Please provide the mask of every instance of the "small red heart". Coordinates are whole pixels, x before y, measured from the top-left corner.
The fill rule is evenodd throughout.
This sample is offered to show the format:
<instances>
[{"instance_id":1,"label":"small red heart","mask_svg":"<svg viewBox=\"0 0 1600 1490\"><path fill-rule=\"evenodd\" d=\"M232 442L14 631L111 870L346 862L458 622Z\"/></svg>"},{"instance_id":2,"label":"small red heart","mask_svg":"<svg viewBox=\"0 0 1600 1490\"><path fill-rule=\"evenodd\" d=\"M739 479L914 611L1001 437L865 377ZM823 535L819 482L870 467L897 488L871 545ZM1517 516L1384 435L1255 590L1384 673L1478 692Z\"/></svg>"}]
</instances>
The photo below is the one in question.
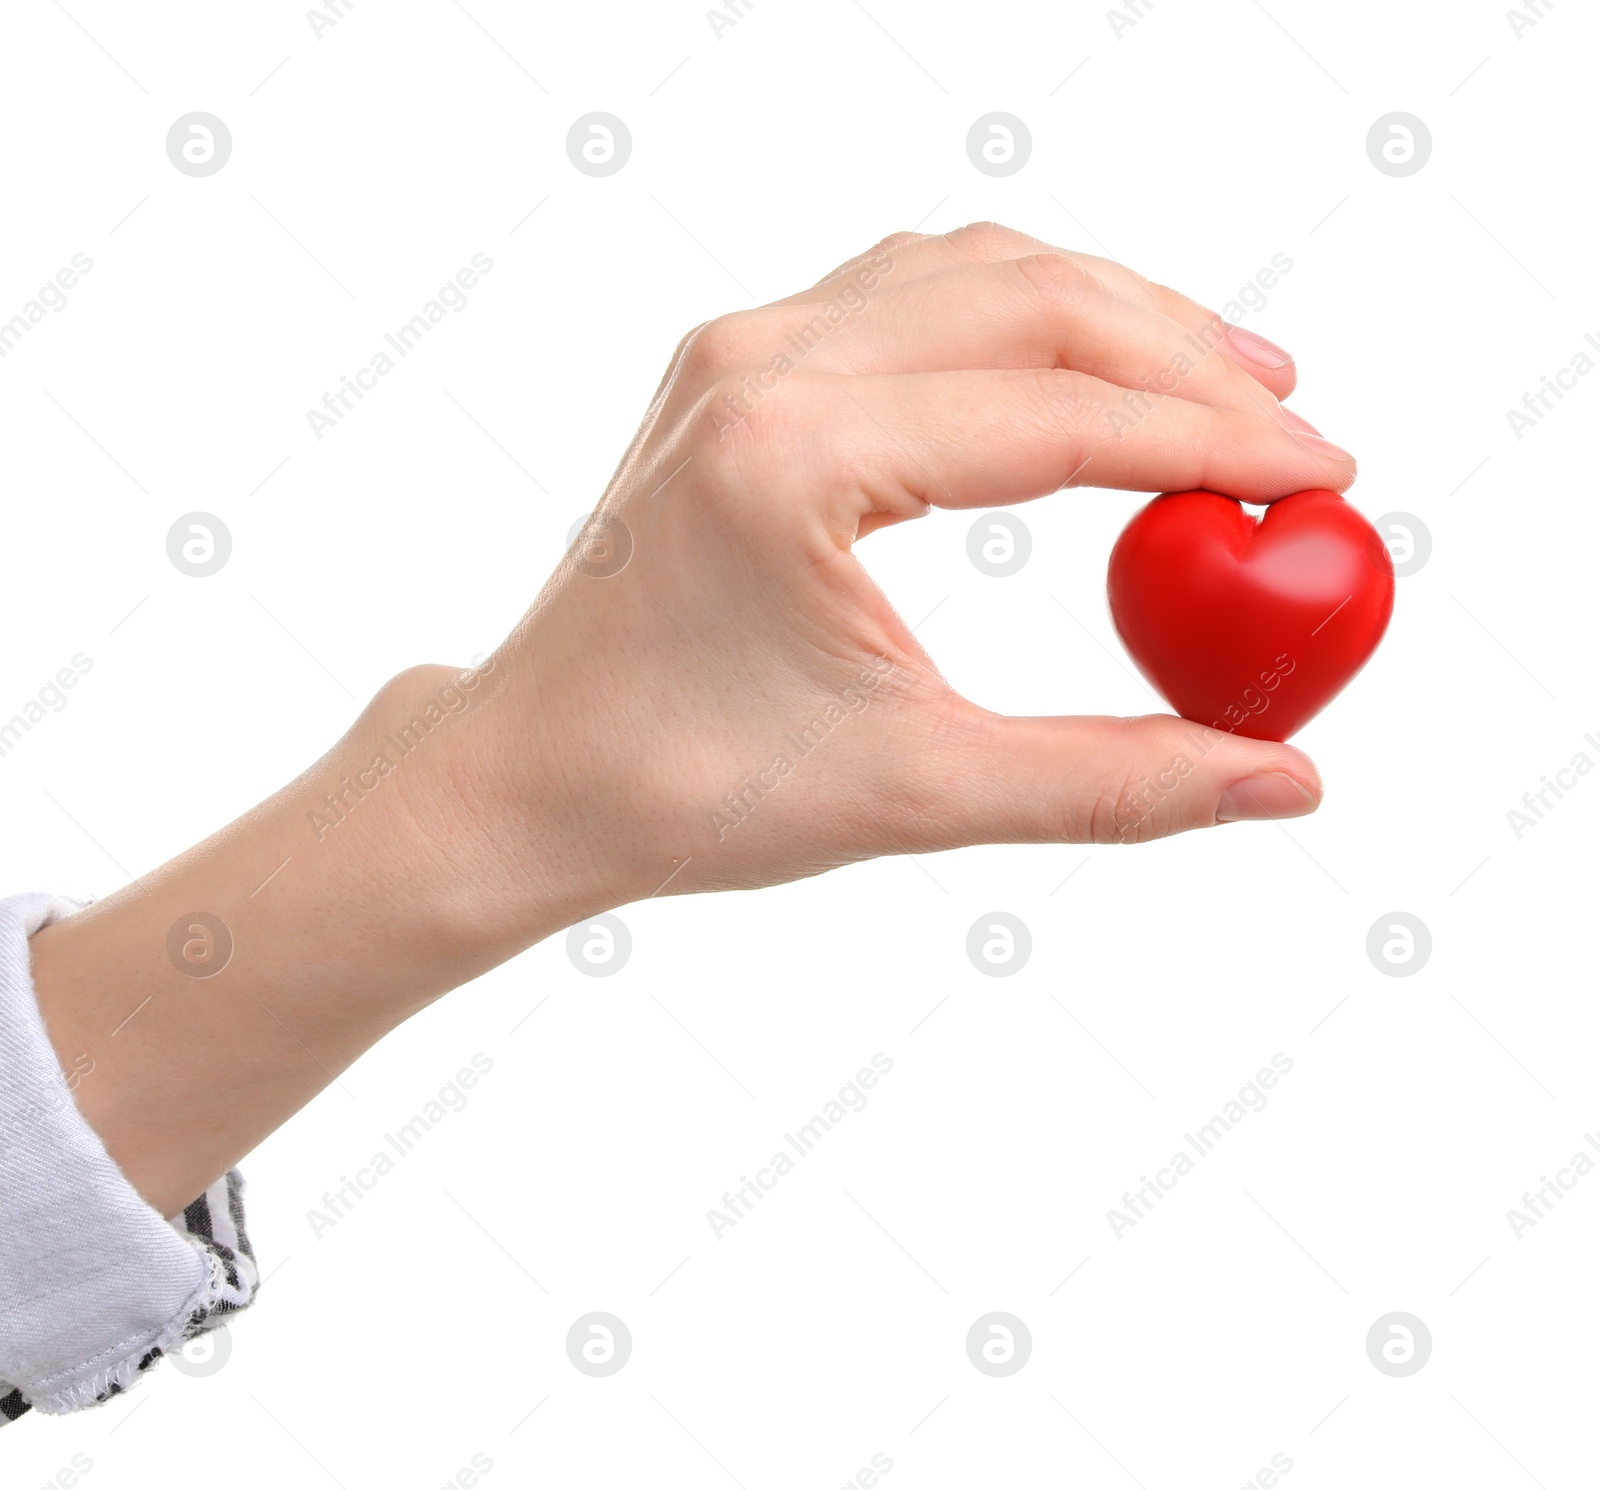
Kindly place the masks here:
<instances>
[{"instance_id":1,"label":"small red heart","mask_svg":"<svg viewBox=\"0 0 1600 1490\"><path fill-rule=\"evenodd\" d=\"M1333 491L1315 490L1281 498L1255 519L1234 499L1199 490L1160 496L1135 515L1114 546L1108 572L1108 596L1114 627L1140 669L1182 717L1255 739L1285 741L1325 707L1367 662L1384 635L1393 607L1394 579L1392 560L1380 536L1362 516Z\"/></svg>"}]
</instances>

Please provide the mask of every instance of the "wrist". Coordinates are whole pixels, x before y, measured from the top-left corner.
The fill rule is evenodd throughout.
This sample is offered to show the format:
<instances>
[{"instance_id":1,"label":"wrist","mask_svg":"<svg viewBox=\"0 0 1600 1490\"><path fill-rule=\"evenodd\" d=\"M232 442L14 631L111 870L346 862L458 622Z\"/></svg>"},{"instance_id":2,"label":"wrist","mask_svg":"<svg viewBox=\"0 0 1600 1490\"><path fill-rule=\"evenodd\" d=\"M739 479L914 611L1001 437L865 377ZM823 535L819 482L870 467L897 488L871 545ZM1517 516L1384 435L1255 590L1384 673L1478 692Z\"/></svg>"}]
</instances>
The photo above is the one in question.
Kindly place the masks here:
<instances>
[{"instance_id":1,"label":"wrist","mask_svg":"<svg viewBox=\"0 0 1600 1490\"><path fill-rule=\"evenodd\" d=\"M582 811L581 773L565 761L541 716L567 717L532 674L528 657L504 648L466 670L427 664L407 669L384 685L330 759L335 766L317 779L326 809L313 825L311 807L306 814L306 831L320 846L374 804L372 852L384 861L410 934L428 947L426 953L474 976L581 919L631 899L636 891L602 853L606 835L597 830L592 811Z\"/></svg>"},{"instance_id":2,"label":"wrist","mask_svg":"<svg viewBox=\"0 0 1600 1490\"><path fill-rule=\"evenodd\" d=\"M87 1061L90 1073L74 1090L78 1106L130 1180L165 1215L187 1203L400 1022L436 998L565 924L536 889L508 872L494 841L506 825L485 810L499 792L488 792L472 680L443 667L412 669L385 684L340 741L299 777L229 826L118 892L39 932L32 944L35 985L47 1029L63 1066Z\"/></svg>"}]
</instances>

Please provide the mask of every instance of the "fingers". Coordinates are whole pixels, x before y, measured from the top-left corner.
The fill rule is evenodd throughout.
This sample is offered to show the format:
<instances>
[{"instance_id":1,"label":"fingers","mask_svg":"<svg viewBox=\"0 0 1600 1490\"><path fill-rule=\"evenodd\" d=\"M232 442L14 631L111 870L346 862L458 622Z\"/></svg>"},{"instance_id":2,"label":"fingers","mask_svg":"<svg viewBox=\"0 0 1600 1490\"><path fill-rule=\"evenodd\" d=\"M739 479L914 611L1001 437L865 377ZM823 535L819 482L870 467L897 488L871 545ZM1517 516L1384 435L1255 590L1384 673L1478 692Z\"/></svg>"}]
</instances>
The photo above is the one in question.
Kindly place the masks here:
<instances>
[{"instance_id":1,"label":"fingers","mask_svg":"<svg viewBox=\"0 0 1600 1490\"><path fill-rule=\"evenodd\" d=\"M1157 311L1116 294L1068 255L1049 253L952 269L896 285L885 282L856 315L832 331L819 309L803 305L774 313L789 322L782 344L813 346L809 366L859 374L1037 367L1071 368L1130 389L1148 390L1260 414L1281 423L1290 422L1274 397L1218 348L1222 332L1216 325L1192 333Z\"/></svg>"},{"instance_id":2,"label":"fingers","mask_svg":"<svg viewBox=\"0 0 1600 1490\"><path fill-rule=\"evenodd\" d=\"M1218 348L1242 369L1281 400L1288 397L1297 384L1297 371L1291 354L1258 334L1235 325L1230 325L1217 314L1170 288L1136 276L1149 294L1149 300L1160 313L1193 334L1199 334L1208 329L1222 332Z\"/></svg>"},{"instance_id":3,"label":"fingers","mask_svg":"<svg viewBox=\"0 0 1600 1490\"><path fill-rule=\"evenodd\" d=\"M1233 821L1297 817L1315 811L1322 798L1321 780L1307 756L1290 746L1242 738L1169 716L1133 718L1007 718L976 710L969 731L947 748L966 757L921 773L941 785L917 791L917 816L932 847L941 849L975 844L1024 842L1133 843Z\"/></svg>"},{"instance_id":4,"label":"fingers","mask_svg":"<svg viewBox=\"0 0 1600 1490\"><path fill-rule=\"evenodd\" d=\"M1042 253L1065 254L1089 269L1111 289L1130 298L1154 300L1162 288L1112 259L1066 249L994 222L978 221L944 234L894 233L865 253L841 265L812 287L776 304L802 303L819 299L851 277L865 263L881 255L893 263L900 282L967 266L999 262Z\"/></svg>"},{"instance_id":5,"label":"fingers","mask_svg":"<svg viewBox=\"0 0 1600 1490\"><path fill-rule=\"evenodd\" d=\"M1266 339L1227 323L1216 313L1176 291L1152 281L1110 258L1066 250L995 223L977 222L943 235L893 234L865 253L841 266L809 289L775 304L795 305L827 300L871 267L883 280L898 285L959 268L1047 254L1065 255L1119 297L1165 316L1192 334L1203 334L1209 328L1222 353L1281 400L1295 388L1296 374L1292 356Z\"/></svg>"},{"instance_id":6,"label":"fingers","mask_svg":"<svg viewBox=\"0 0 1600 1490\"><path fill-rule=\"evenodd\" d=\"M1072 370L1039 369L932 373L856 378L829 374L805 380L805 394L823 402L793 411L813 432L813 450L825 440L829 467L840 474L842 495L858 504L857 517L876 510L911 516L925 503L950 508L986 507L1028 500L1071 486L1097 486L1142 491L1205 489L1260 504L1310 488L1347 489L1355 477L1355 461L1345 452L1320 437L1299 433L1254 413L1134 392Z\"/></svg>"}]
</instances>

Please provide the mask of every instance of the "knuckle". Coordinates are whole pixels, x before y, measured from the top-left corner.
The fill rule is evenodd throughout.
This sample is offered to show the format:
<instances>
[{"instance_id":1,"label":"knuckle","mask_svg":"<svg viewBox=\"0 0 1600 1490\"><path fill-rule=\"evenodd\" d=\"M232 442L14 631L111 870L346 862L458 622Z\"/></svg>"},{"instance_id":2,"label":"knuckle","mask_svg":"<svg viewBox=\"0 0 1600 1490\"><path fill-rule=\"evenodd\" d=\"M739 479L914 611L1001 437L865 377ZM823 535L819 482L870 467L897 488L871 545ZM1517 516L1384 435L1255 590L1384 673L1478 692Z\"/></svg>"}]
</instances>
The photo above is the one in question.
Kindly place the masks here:
<instances>
[{"instance_id":1,"label":"knuckle","mask_svg":"<svg viewBox=\"0 0 1600 1490\"><path fill-rule=\"evenodd\" d=\"M1125 720L1125 735L1129 754L1128 763L1108 776L1090 811L1088 826L1090 840L1097 843L1134 844L1155 840L1202 824L1197 812L1196 778L1201 776L1201 759L1228 739L1220 733L1163 714Z\"/></svg>"},{"instance_id":2,"label":"knuckle","mask_svg":"<svg viewBox=\"0 0 1600 1490\"><path fill-rule=\"evenodd\" d=\"M959 250L977 260L989 260L1013 256L1018 244L1025 241L1020 234L995 221L975 221L945 235L946 241Z\"/></svg>"},{"instance_id":3,"label":"knuckle","mask_svg":"<svg viewBox=\"0 0 1600 1490\"><path fill-rule=\"evenodd\" d=\"M890 233L873 246L864 257L868 259L890 253L922 240L928 236L914 231L905 230Z\"/></svg>"},{"instance_id":4,"label":"knuckle","mask_svg":"<svg viewBox=\"0 0 1600 1490\"><path fill-rule=\"evenodd\" d=\"M1130 770L1112 781L1091 804L1086 837L1093 844L1129 844L1147 841L1160 835L1155 825L1155 814L1150 801L1149 783Z\"/></svg>"},{"instance_id":5,"label":"knuckle","mask_svg":"<svg viewBox=\"0 0 1600 1490\"><path fill-rule=\"evenodd\" d=\"M1073 311L1078 309L1095 296L1098 286L1086 269L1070 256L1058 253L1044 252L1024 256L1013 261L1016 271L1030 291L1051 308Z\"/></svg>"},{"instance_id":6,"label":"knuckle","mask_svg":"<svg viewBox=\"0 0 1600 1490\"><path fill-rule=\"evenodd\" d=\"M1102 400L1098 380L1077 370L1052 367L1036 367L1017 371L1019 382L1029 401L1054 431L1070 434L1088 434L1101 412Z\"/></svg>"},{"instance_id":7,"label":"knuckle","mask_svg":"<svg viewBox=\"0 0 1600 1490\"><path fill-rule=\"evenodd\" d=\"M1063 490L1088 464L1089 457L1106 441L1112 428L1107 422L1111 409L1103 401L1094 379L1073 370L1042 367L1018 370L1015 375L1015 406L1029 431L1049 442L1060 464ZM1093 480L1092 471L1085 479Z\"/></svg>"},{"instance_id":8,"label":"knuckle","mask_svg":"<svg viewBox=\"0 0 1600 1490\"><path fill-rule=\"evenodd\" d=\"M1218 312L1197 305L1191 313L1189 323L1193 334L1201 339L1208 348L1215 348L1226 341L1231 324ZM1174 305L1181 305L1181 298L1163 286L1155 285L1155 289L1160 296L1171 297ZM1183 323L1184 317L1180 316L1174 317Z\"/></svg>"},{"instance_id":9,"label":"knuckle","mask_svg":"<svg viewBox=\"0 0 1600 1490\"><path fill-rule=\"evenodd\" d=\"M696 328L684 339L680 349L680 364L685 375L694 383L711 382L747 360L753 344L749 314L736 312L713 319Z\"/></svg>"},{"instance_id":10,"label":"knuckle","mask_svg":"<svg viewBox=\"0 0 1600 1490\"><path fill-rule=\"evenodd\" d=\"M688 352L695 338L707 323L702 323L684 334L677 343L669 363L669 377L681 371L685 362Z\"/></svg>"},{"instance_id":11,"label":"knuckle","mask_svg":"<svg viewBox=\"0 0 1600 1490\"><path fill-rule=\"evenodd\" d=\"M1075 379L1070 370L1042 366L1021 370L1018 379L1031 401L1037 406L1054 412L1061 403L1071 400L1076 390Z\"/></svg>"}]
</instances>

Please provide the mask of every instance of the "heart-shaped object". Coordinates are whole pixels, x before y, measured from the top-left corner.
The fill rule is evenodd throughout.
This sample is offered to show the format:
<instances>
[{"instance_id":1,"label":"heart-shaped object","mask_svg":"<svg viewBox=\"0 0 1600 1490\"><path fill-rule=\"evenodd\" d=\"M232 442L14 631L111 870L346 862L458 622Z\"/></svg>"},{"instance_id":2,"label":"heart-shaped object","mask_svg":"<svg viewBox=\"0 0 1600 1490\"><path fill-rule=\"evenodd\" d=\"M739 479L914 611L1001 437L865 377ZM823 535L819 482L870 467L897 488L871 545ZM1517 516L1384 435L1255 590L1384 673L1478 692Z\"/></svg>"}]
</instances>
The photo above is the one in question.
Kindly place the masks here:
<instances>
[{"instance_id":1,"label":"heart-shaped object","mask_svg":"<svg viewBox=\"0 0 1600 1490\"><path fill-rule=\"evenodd\" d=\"M1183 718L1256 739L1286 741L1330 702L1366 663L1384 635L1393 607L1394 579L1392 559L1377 531L1336 493L1322 490L1302 492L1272 503L1258 520L1235 499L1200 490L1160 496L1135 515L1115 544L1108 571L1108 603L1117 633L1142 672Z\"/></svg>"}]
</instances>

